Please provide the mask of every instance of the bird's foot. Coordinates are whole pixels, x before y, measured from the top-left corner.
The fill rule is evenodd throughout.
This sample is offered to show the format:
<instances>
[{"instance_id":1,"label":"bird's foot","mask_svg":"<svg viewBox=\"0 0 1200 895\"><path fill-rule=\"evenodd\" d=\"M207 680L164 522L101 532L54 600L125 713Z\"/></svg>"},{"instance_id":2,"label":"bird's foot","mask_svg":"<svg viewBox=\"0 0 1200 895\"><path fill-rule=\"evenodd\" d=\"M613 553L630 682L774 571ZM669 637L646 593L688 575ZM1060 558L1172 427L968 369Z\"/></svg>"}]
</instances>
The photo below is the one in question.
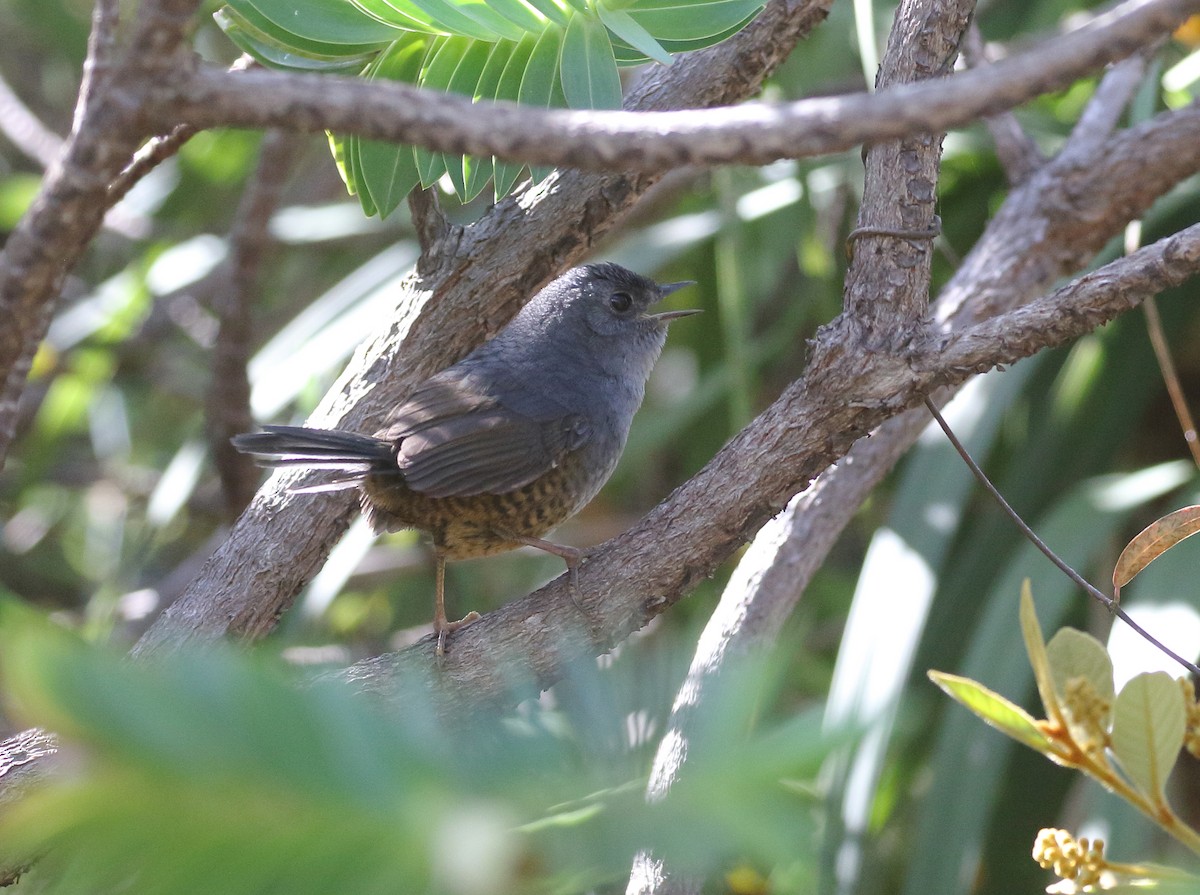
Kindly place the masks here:
<instances>
[{"instance_id":1,"label":"bird's foot","mask_svg":"<svg viewBox=\"0 0 1200 895\"><path fill-rule=\"evenodd\" d=\"M449 621L445 619L435 619L434 627L437 637L436 655L440 660L445 654L445 646L447 635L467 625L480 619L481 615L477 611L472 611L458 621Z\"/></svg>"}]
</instances>

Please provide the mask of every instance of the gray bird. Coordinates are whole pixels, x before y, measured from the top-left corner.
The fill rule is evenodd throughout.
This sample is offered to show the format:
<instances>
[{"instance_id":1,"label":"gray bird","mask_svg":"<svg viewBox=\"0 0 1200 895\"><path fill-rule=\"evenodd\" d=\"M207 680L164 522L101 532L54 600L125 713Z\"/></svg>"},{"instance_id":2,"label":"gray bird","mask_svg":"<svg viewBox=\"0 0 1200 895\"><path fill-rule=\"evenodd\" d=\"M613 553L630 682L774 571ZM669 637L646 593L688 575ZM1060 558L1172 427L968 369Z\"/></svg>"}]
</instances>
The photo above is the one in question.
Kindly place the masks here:
<instances>
[{"instance_id":1,"label":"gray bird","mask_svg":"<svg viewBox=\"0 0 1200 895\"><path fill-rule=\"evenodd\" d=\"M431 534L436 558L435 629L438 656L444 653L446 634L479 617L474 612L457 622L448 622L444 607L444 561L496 554L528 544L563 558L574 576L582 552L543 540L542 536L590 502L611 475L622 452L652 368L664 345L669 322L698 311L647 312L651 306L690 281L660 285L614 263L599 263L572 269L545 287L497 335L457 363L426 380L387 416L387 425L371 437L343 431L276 426L232 439L238 450L256 455L263 465L335 469L332 480L307 491L360 486L362 507L377 532L416 528Z\"/></svg>"}]
</instances>

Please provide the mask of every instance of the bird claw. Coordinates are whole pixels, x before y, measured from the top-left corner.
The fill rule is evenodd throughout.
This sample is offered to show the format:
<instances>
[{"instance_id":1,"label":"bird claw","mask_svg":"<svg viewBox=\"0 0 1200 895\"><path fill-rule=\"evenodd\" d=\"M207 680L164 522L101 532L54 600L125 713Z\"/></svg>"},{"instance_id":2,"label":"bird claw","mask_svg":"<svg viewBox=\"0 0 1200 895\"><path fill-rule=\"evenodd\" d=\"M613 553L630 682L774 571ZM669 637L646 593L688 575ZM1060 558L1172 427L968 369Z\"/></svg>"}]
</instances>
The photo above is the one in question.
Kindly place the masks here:
<instances>
[{"instance_id":1,"label":"bird claw","mask_svg":"<svg viewBox=\"0 0 1200 895\"><path fill-rule=\"evenodd\" d=\"M477 611L472 611L457 621L442 620L440 624L435 621L435 629L437 636L436 656L440 659L445 655L445 646L447 635L467 625L480 619L481 615Z\"/></svg>"}]
</instances>

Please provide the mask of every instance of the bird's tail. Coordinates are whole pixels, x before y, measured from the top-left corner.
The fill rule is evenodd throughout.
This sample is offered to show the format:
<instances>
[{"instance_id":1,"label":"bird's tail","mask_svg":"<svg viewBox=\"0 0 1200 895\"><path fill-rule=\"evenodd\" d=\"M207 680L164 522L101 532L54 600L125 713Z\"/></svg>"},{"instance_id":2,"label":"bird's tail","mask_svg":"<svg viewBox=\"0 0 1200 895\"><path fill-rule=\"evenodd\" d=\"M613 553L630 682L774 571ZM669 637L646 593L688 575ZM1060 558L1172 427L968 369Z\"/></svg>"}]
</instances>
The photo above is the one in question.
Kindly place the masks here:
<instances>
[{"instance_id":1,"label":"bird's tail","mask_svg":"<svg viewBox=\"0 0 1200 895\"><path fill-rule=\"evenodd\" d=\"M264 426L264 432L240 434L232 438L233 446L241 452L253 455L259 465L269 467L301 467L333 470L333 475L327 482L295 490L309 492L341 489L356 486L370 473L395 468L392 446L388 441L339 430L328 430L288 426Z\"/></svg>"}]
</instances>

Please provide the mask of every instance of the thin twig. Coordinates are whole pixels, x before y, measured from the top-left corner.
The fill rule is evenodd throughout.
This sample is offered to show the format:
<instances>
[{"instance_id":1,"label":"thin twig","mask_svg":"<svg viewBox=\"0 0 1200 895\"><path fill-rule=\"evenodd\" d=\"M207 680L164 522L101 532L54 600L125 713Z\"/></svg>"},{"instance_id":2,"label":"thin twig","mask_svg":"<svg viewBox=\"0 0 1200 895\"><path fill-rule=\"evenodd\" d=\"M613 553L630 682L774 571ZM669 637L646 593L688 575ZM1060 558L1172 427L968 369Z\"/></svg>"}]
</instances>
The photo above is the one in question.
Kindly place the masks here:
<instances>
[{"instance_id":1,"label":"thin twig","mask_svg":"<svg viewBox=\"0 0 1200 895\"><path fill-rule=\"evenodd\" d=\"M925 405L943 431L954 448L986 491L993 497L1026 538L1071 580L1155 647L1188 670L1191 674L1200 676L1200 667L1176 653L1137 624L1117 602L1087 581L1049 547L1016 512L973 459L948 425L932 401L925 399Z\"/></svg>"},{"instance_id":2,"label":"thin twig","mask_svg":"<svg viewBox=\"0 0 1200 895\"><path fill-rule=\"evenodd\" d=\"M1183 431L1184 439L1196 465L1200 468L1200 445L1195 424L1190 412L1171 354L1162 326L1161 320L1155 299L1151 298L1143 303L1147 323L1148 333L1172 404Z\"/></svg>"}]
</instances>

